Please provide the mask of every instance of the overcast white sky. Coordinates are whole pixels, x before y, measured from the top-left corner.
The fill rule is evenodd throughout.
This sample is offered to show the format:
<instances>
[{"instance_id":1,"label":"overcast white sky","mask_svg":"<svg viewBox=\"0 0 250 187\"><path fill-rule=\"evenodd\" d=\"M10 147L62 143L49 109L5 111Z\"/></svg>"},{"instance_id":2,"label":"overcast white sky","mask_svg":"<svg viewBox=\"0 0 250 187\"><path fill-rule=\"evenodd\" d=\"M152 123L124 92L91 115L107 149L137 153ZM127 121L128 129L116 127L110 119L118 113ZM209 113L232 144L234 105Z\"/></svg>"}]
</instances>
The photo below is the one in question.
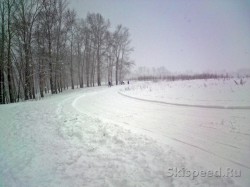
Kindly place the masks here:
<instances>
[{"instance_id":1,"label":"overcast white sky","mask_svg":"<svg viewBox=\"0 0 250 187\"><path fill-rule=\"evenodd\" d=\"M69 0L70 7L75 9L79 17L85 18L88 13L101 13L105 18L109 19L114 28L117 24L122 24L130 29L132 41L132 45L135 49L132 57L138 66L164 66L171 71L182 71L191 70L195 71L220 70L226 70L231 71L242 68L250 68L250 0Z\"/></svg>"}]
</instances>

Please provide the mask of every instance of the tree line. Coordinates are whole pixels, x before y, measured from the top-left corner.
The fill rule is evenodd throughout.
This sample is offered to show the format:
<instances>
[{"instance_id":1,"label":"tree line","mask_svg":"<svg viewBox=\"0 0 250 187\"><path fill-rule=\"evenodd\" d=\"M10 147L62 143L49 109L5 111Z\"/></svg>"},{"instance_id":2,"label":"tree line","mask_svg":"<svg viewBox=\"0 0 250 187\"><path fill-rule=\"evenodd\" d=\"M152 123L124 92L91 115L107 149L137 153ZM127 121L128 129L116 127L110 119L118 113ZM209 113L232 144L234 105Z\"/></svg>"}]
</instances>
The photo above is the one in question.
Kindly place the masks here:
<instances>
[{"instance_id":1,"label":"tree line","mask_svg":"<svg viewBox=\"0 0 250 187\"><path fill-rule=\"evenodd\" d=\"M164 66L160 67L149 67L141 66L143 67L139 67L132 72L131 71L130 78L131 80L148 81L167 80L167 81L186 80L205 79L222 79L220 78L227 79L231 78L234 76L227 74L229 73L195 73L191 72L177 73L173 73L167 70Z\"/></svg>"},{"instance_id":2,"label":"tree line","mask_svg":"<svg viewBox=\"0 0 250 187\"><path fill-rule=\"evenodd\" d=\"M88 13L86 18L78 18L74 9L69 9L67 0L0 0L0 104L10 103L42 97L47 93L56 94L68 88L83 87L99 86L104 82L112 81L117 85L129 71L133 63L130 59L130 55L133 50L131 46L130 34L128 28L121 25L116 26L116 28L111 29L110 21L97 13Z\"/></svg>"}]
</instances>

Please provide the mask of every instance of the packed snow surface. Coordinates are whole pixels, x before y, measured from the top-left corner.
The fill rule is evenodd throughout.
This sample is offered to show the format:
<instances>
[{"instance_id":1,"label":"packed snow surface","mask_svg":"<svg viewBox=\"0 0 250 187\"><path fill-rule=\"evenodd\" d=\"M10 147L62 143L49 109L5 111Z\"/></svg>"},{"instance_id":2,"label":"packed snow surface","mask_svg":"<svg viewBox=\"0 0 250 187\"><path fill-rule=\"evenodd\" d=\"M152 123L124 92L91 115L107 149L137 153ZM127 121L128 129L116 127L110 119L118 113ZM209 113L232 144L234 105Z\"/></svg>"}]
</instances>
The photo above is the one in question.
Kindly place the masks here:
<instances>
[{"instance_id":1,"label":"packed snow surface","mask_svg":"<svg viewBox=\"0 0 250 187\"><path fill-rule=\"evenodd\" d=\"M40 100L0 106L0 186L36 187L61 186L178 186L250 186L250 110L248 110L250 92L248 81L241 87L230 81L206 80L197 80L195 81L161 82L154 83L148 82L140 82L121 86L78 89L74 91L69 91ZM195 176L200 171L220 171L221 175L216 177L215 175ZM241 176L224 176L228 168L240 172ZM227 108L199 107L199 105L224 106L241 106L233 109ZM183 168L192 174L183 176L182 172L172 173L176 170L181 172ZM197 106L174 105L166 103L175 103L193 105Z\"/></svg>"}]
</instances>

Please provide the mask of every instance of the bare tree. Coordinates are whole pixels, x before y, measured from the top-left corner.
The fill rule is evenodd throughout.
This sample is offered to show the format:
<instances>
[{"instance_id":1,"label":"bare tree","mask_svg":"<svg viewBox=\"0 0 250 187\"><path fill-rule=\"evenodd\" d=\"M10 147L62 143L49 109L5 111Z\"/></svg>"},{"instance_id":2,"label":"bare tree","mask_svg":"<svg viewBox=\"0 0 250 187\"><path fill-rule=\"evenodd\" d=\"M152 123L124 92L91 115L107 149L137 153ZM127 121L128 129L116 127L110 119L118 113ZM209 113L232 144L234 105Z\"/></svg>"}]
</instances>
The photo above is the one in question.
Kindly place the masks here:
<instances>
[{"instance_id":1,"label":"bare tree","mask_svg":"<svg viewBox=\"0 0 250 187\"><path fill-rule=\"evenodd\" d=\"M32 57L32 40L34 25L38 14L41 9L41 6L40 1L30 1L20 0L19 2L15 4L16 6L15 8L16 12L15 21L15 26L17 30L17 36L23 45L22 47L23 47L25 63L24 72L25 70L24 85L24 94L25 100L32 99L36 98L35 97L34 80L34 73Z\"/></svg>"},{"instance_id":2,"label":"bare tree","mask_svg":"<svg viewBox=\"0 0 250 187\"><path fill-rule=\"evenodd\" d=\"M71 84L71 88L74 89L74 79L73 72L74 74L73 69L73 47L75 34L76 30L75 32L76 26L76 14L74 10L68 10L66 14L66 27L68 30L69 35L70 49L70 70Z\"/></svg>"},{"instance_id":3,"label":"bare tree","mask_svg":"<svg viewBox=\"0 0 250 187\"><path fill-rule=\"evenodd\" d=\"M123 73L124 66L130 67L133 63L129 61L129 55L133 50L134 49L130 47L129 30L121 25L118 25L113 35L114 40L113 44L114 46L115 64L115 70L116 86L119 82L124 77L122 76L124 72ZM126 62L126 63L123 62L127 61Z\"/></svg>"},{"instance_id":4,"label":"bare tree","mask_svg":"<svg viewBox=\"0 0 250 187\"><path fill-rule=\"evenodd\" d=\"M1 2L0 3L0 14L1 18L0 22L1 26L1 30L0 47L0 104L5 104L6 100L5 102L6 95L5 97L5 86L4 82L5 82L4 76L5 62L5 29L5 18L6 14L4 1L3 1Z\"/></svg>"},{"instance_id":5,"label":"bare tree","mask_svg":"<svg viewBox=\"0 0 250 187\"><path fill-rule=\"evenodd\" d=\"M97 83L99 87L101 84L101 62L103 54L103 50L105 50L105 41L106 37L105 36L106 32L110 25L109 21L107 21L99 14L88 14L87 17L87 21L90 27L90 29L93 35L93 39L94 47L96 51L97 70Z\"/></svg>"},{"instance_id":6,"label":"bare tree","mask_svg":"<svg viewBox=\"0 0 250 187\"><path fill-rule=\"evenodd\" d=\"M77 66L77 71L78 81L81 89L82 87L83 89L83 76L84 60L83 55L83 51L85 51L83 44L84 44L84 38L83 40L84 34L83 29L84 24L84 20L83 20L76 22L76 26L75 39L76 48Z\"/></svg>"},{"instance_id":7,"label":"bare tree","mask_svg":"<svg viewBox=\"0 0 250 187\"><path fill-rule=\"evenodd\" d=\"M6 0L7 12L7 74L9 93L9 97L10 103L16 102L15 101L14 90L13 73L12 56L11 51L12 41L13 33L12 24L13 16L14 4L14 0Z\"/></svg>"}]
</instances>

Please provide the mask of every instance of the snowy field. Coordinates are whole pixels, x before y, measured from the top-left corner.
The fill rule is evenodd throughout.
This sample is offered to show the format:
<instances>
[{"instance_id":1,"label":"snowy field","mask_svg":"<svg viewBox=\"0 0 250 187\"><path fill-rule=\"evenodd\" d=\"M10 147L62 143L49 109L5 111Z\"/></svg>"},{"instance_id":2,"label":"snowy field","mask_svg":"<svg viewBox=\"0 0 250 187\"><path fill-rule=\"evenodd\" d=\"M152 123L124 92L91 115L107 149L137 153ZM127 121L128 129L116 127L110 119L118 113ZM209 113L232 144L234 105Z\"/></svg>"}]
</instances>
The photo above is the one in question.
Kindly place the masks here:
<instances>
[{"instance_id":1,"label":"snowy field","mask_svg":"<svg viewBox=\"0 0 250 187\"><path fill-rule=\"evenodd\" d=\"M155 83L147 82L139 82L121 86L80 89L69 91L37 101L31 101L0 106L0 186L36 187L101 186L139 186L144 187L159 186L250 186L250 111L248 107L250 103L250 79L242 86L238 86L231 80L226 81L218 80L197 81L159 82ZM237 171L233 175L229 170ZM230 110L230 106L236 107ZM182 169L189 171L184 173Z\"/></svg>"},{"instance_id":2,"label":"snowy field","mask_svg":"<svg viewBox=\"0 0 250 187\"><path fill-rule=\"evenodd\" d=\"M121 91L127 95L144 99L156 101L161 101L169 103L177 104L206 106L210 107L217 106L247 108L250 104L250 79L243 79L243 85L240 84L240 79L233 78L231 79L216 79L200 80L178 81L168 81L150 82L152 81L144 82L139 82L135 83L131 86L124 87Z\"/></svg>"}]
</instances>

